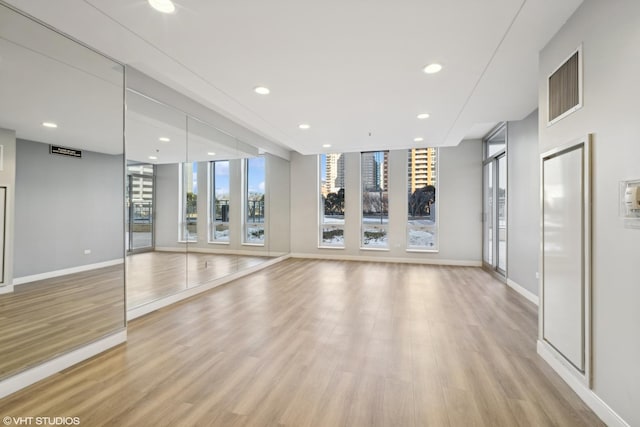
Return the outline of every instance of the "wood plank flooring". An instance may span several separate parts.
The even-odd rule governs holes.
[[[125,327],[124,280],[124,264],[43,280],[16,286],[13,293],[0,295],[0,378],[4,378],[96,340]]]
[[[78,416],[83,426],[553,426],[595,426],[604,425],[535,353],[537,309],[531,304],[478,268],[299,260],[291,259],[129,323],[129,342],[0,401],[0,416]]]

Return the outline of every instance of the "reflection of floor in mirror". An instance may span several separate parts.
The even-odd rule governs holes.
[[[6,377],[109,334],[118,330],[124,328],[124,313],[123,264],[17,285],[13,293],[0,295],[0,378]]]
[[[146,252],[127,256],[127,307],[132,308],[172,295],[187,288],[203,284],[243,269],[249,268],[266,261],[271,258],[263,256],[257,256],[193,253],[186,254],[181,252]]]

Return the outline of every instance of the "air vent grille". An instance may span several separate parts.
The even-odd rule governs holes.
[[[564,117],[582,106],[581,91],[581,56],[581,50],[578,50],[548,78],[548,102],[549,122],[550,124]]]

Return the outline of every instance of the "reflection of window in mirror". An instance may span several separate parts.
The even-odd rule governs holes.
[[[197,230],[198,212],[197,207],[198,185],[197,179],[198,169],[198,162],[184,163],[180,164],[179,183],[179,197],[180,207],[179,230],[179,240],[183,242],[197,242]]]
[[[209,194],[210,207],[209,210],[209,241],[212,243],[229,243],[230,186],[229,161],[210,161],[209,166],[210,185]]]
[[[264,244],[265,238],[264,234],[265,214],[265,181],[266,177],[265,170],[265,159],[262,155],[258,157],[245,159],[244,164],[245,175],[244,202],[244,230],[243,243],[248,244]]]

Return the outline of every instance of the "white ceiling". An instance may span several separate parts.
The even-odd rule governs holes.
[[[177,13],[163,16],[149,7],[146,0],[10,0],[13,5],[123,62],[131,65],[277,143],[304,154],[331,151],[406,148],[418,145],[454,145],[466,137],[479,137],[498,121],[521,119],[534,110],[537,104],[537,54],[579,5],[582,0],[326,0],[322,2],[304,0],[236,1],[176,0]],[[425,75],[420,68],[434,61],[445,66],[440,74]],[[251,90],[259,84],[271,88],[271,95],[259,96]],[[415,119],[423,111],[432,115],[428,120]],[[299,122],[312,125],[306,132],[298,129]],[[415,143],[414,137],[423,137],[425,142]],[[330,149],[321,148],[324,143],[333,144]]]

